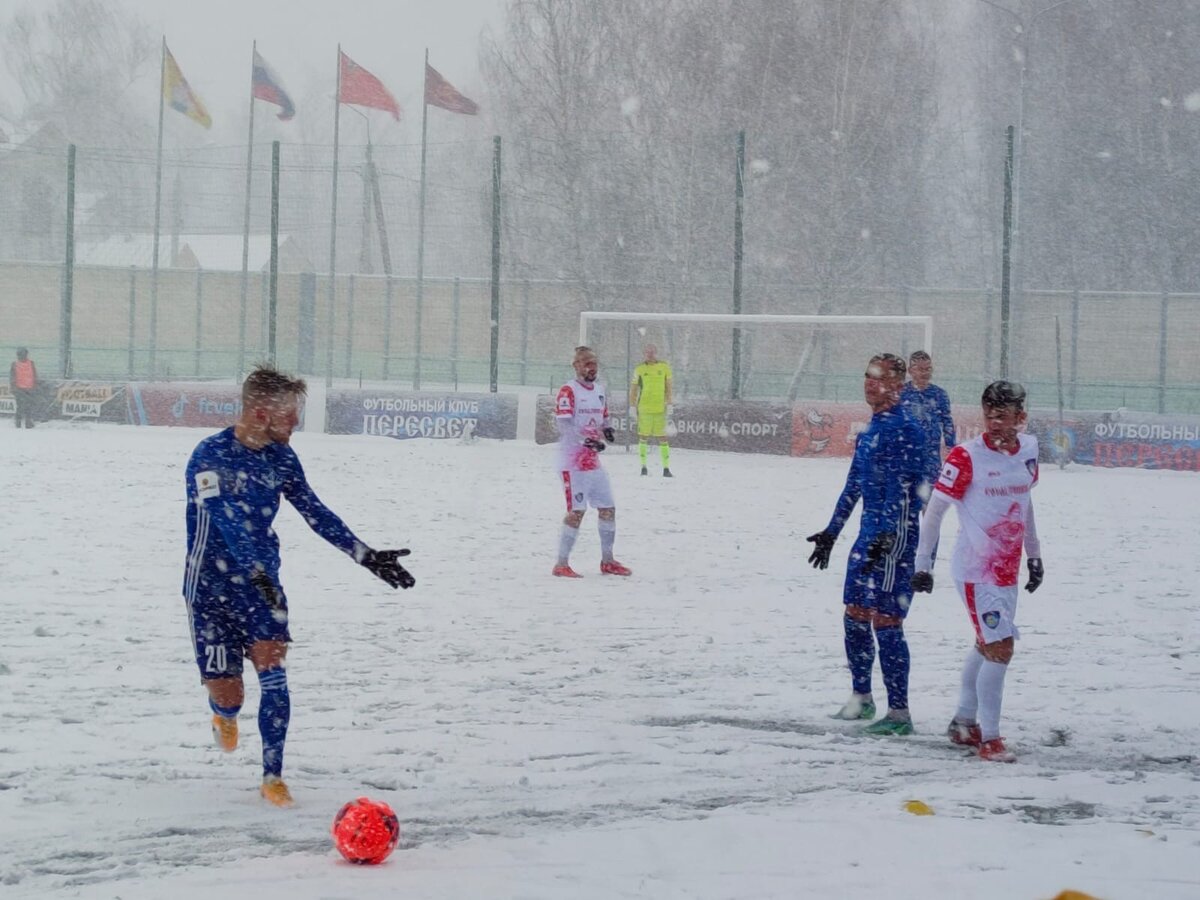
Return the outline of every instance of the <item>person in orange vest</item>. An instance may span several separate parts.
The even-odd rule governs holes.
[[[38,378],[35,364],[29,357],[28,350],[22,347],[17,349],[17,358],[10,366],[10,388],[15,400],[15,415],[14,422],[16,427],[34,428],[33,412],[38,384]]]

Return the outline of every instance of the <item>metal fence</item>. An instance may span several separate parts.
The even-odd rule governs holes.
[[[418,314],[415,278],[352,274],[337,276],[332,306],[327,275],[287,273],[278,276],[278,364],[310,376],[446,386],[487,384],[490,360],[491,284],[486,278],[427,277],[422,294],[420,356],[415,331]],[[1200,385],[1194,363],[1197,336],[1200,332],[1200,295],[1078,291],[1030,291],[1013,326],[1013,372],[1025,381],[1037,405],[1053,405],[1056,395],[1055,317],[1060,323],[1065,400],[1068,408],[1200,413]],[[79,377],[106,379],[177,379],[234,377],[267,354],[267,275],[255,272],[245,306],[241,302],[241,273],[162,268],[158,276],[158,340],[150,353],[150,273],[147,269],[80,266],[74,272],[73,373]],[[745,312],[932,315],[936,377],[958,401],[975,401],[982,384],[995,376],[998,350],[997,292],[922,288],[848,288],[830,292],[804,286],[750,284]],[[503,279],[501,284],[499,378],[507,385],[550,385],[565,373],[589,290],[569,281]],[[0,263],[0,343],[27,346],[46,372],[60,357],[62,264]],[[748,357],[757,361],[747,396],[783,397],[803,342],[758,339],[763,350],[754,355],[755,335],[747,328]],[[614,308],[652,312],[662,295],[682,297],[683,286],[612,284],[603,286]],[[830,400],[856,397],[862,360],[851,358],[844,370],[828,364],[832,375],[819,392]],[[687,311],[724,312],[729,309],[728,286],[689,287]],[[684,325],[656,334],[666,359],[683,352]],[[913,350],[916,344],[898,333],[892,346],[875,347],[886,339],[864,335],[860,356],[880,349]],[[716,391],[728,381],[694,378],[695,392]],[[625,352],[625,330],[610,339],[614,351]]]

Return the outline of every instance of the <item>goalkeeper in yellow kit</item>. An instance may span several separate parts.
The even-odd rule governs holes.
[[[668,362],[657,359],[657,347],[651,344],[644,347],[644,361],[635,368],[631,385],[629,416],[637,425],[642,476],[648,475],[647,465],[648,439],[653,437],[658,441],[664,477],[672,477],[669,465],[669,446],[666,436],[667,418],[673,414],[672,395],[672,373]]]

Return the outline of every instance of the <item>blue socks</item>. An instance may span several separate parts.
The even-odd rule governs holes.
[[[875,635],[878,642],[881,667],[888,696],[889,710],[907,710],[908,706],[907,694],[910,665],[910,654],[902,627],[876,628]]]
[[[852,678],[853,693],[866,695],[871,693],[871,679],[875,656],[875,646],[872,637],[872,628],[870,622],[858,620],[844,615],[845,642],[845,651]]]
[[[258,673],[261,693],[258,721],[262,741],[263,775],[281,776],[283,763],[283,753],[290,716],[290,700],[285,669],[281,667],[272,667]]]

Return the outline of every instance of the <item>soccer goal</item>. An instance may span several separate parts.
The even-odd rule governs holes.
[[[929,316],[879,315],[754,315],[609,311],[580,313],[579,342],[596,348],[611,385],[616,387],[616,374],[624,368],[627,378],[642,360],[647,345],[655,345],[659,357],[672,365],[674,395],[679,398],[729,398],[782,401],[811,400],[862,400],[862,377],[867,361],[876,353],[889,352],[906,357],[917,348],[932,353],[933,321]]]

